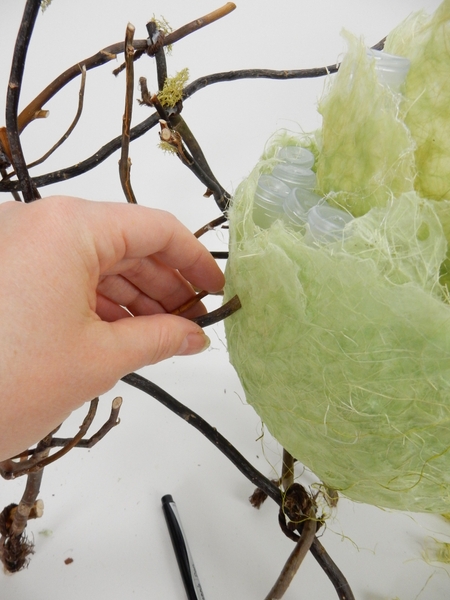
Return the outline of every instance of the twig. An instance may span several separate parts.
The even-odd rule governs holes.
[[[213,258],[218,259],[228,259],[229,255],[230,254],[226,251],[212,251],[210,252]]]
[[[174,135],[180,135],[182,143],[175,145],[177,153],[185,165],[188,166],[201,181],[207,185],[207,195],[211,190],[219,207],[224,212],[229,204],[230,196],[217,180],[209,166],[205,156],[193,134],[180,114],[182,107],[181,101],[177,110],[172,110],[177,107],[171,107],[170,114],[165,116],[166,110],[159,103],[158,98],[154,96],[150,99],[160,115],[162,120],[169,123]],[[162,91],[167,78],[167,66],[164,48],[162,46],[155,52],[159,91]],[[226,7],[225,13],[221,8],[203,19],[195,22],[197,24],[201,21],[205,25],[227,14],[231,6],[231,2]],[[155,22],[148,24],[148,30],[151,40],[156,27]],[[186,156],[187,152],[181,148],[184,142],[190,154],[190,160],[186,160]]]
[[[165,36],[164,45],[170,45],[205,26],[210,24],[227,15],[233,11],[236,7],[235,3],[230,2],[208,14],[189,23]]]
[[[208,424],[204,419],[174,398],[169,393],[140,375],[136,373],[131,373],[122,378],[124,382],[138,389],[154,398],[199,431],[220,451],[229,459],[232,463],[252,484],[257,486],[265,495],[271,498],[281,507],[283,503],[283,497],[278,487],[250,464],[225,437],[220,434],[217,429]],[[355,600],[353,595],[346,579],[327,553],[316,537],[315,537],[311,546],[311,552],[332,582],[341,600]]]
[[[310,549],[315,538],[316,526],[315,515],[311,514],[304,522],[301,535],[280,574],[276,582],[267,596],[265,600],[277,600],[281,599],[288,588],[299,568],[303,560]]]
[[[183,94],[183,99],[186,99],[198,91],[212,84],[247,79],[267,79],[282,80],[312,78],[322,77],[335,73],[339,70],[340,62],[323,67],[319,67],[306,69],[286,70],[258,69],[249,69],[235,70],[208,75],[197,79],[185,87]],[[383,49],[386,38],[385,37],[371,48],[380,50]]]
[[[70,126],[61,138],[54,144],[52,148],[48,151],[40,158],[27,165],[27,168],[30,169],[44,162],[67,140],[77,125],[82,113],[83,108],[86,78],[86,69],[83,65],[81,68],[81,80],[77,110],[76,114]],[[14,175],[11,172],[9,176]]]
[[[120,135],[110,141],[99,149],[96,153],[84,160],[72,166],[32,178],[33,183],[38,187],[42,187],[70,179],[86,173],[95,168],[116,151],[121,148],[122,136]],[[130,140],[132,141],[140,137],[159,123],[159,116],[155,113],[130,130]],[[17,181],[0,181],[0,192],[8,192],[19,191],[21,188],[21,182]]]
[[[219,308],[204,315],[197,317],[192,318],[191,320],[203,328],[211,325],[223,320],[241,308],[241,304],[239,299],[237,295],[232,298],[226,303]]]
[[[179,133],[169,127],[168,123],[164,120],[160,119],[161,130],[160,135],[161,140],[169,144],[175,151],[177,155],[185,166],[189,168],[202,183],[207,187],[207,192],[211,191],[219,207],[223,212],[227,210],[230,197],[228,193],[223,191],[223,188],[201,168],[194,158],[183,144],[183,139]]]
[[[25,490],[18,506],[10,505],[1,512],[0,543],[0,558],[8,572],[16,572],[27,566],[30,556],[34,550],[34,546],[24,533],[29,519],[42,516],[43,510],[43,503],[37,500],[40,490],[43,474],[43,468],[28,474]],[[40,441],[36,449],[36,454],[39,460],[44,460],[48,455],[50,450],[49,446],[53,432]]]
[[[204,298],[208,295],[208,291],[201,291],[176,309],[170,312],[173,315],[180,315],[188,310],[194,306]]]
[[[108,419],[97,432],[87,439],[81,439],[72,447],[77,448],[90,449],[100,441],[114,427],[120,423],[119,414],[123,399],[118,396],[112,402],[110,415]],[[51,448],[65,446],[73,439],[71,438],[57,438],[53,436],[50,445]],[[12,458],[14,459],[23,458],[35,454],[38,449],[29,449]]]
[[[108,419],[98,431],[88,439],[82,439],[78,441],[74,447],[79,448],[90,449],[100,441],[109,431],[120,423],[119,414],[123,399],[119,397],[114,398],[112,402],[110,415]],[[63,445],[68,440],[61,440],[55,437],[52,441],[52,446]]]
[[[40,197],[30,178],[26,164],[19,136],[18,113],[18,108],[27,51],[31,36],[41,3],[40,0],[27,0],[15,45],[7,93],[5,118],[7,138],[11,155],[11,161],[18,178],[22,185],[23,195],[25,202],[30,202]]]
[[[155,21],[151,21],[147,26],[149,36],[146,49],[141,49],[141,39],[134,44],[139,44],[139,48],[136,53],[135,59],[140,58],[144,52],[151,56],[155,56],[158,64],[158,59],[157,54],[162,47],[169,47],[181,39],[207,25],[208,25],[232,12],[237,6],[230,2],[222,7],[206,15],[191,22],[172,32],[165,34],[161,31],[157,31]],[[114,75],[117,75],[126,68],[124,63],[113,71]],[[160,90],[162,89],[167,74],[162,77],[158,77]],[[149,30],[148,25],[151,24]]]
[[[277,71],[257,69],[234,71],[209,75],[198,79],[185,87],[182,98],[187,99],[200,90],[212,84],[248,78],[268,77],[272,79],[284,79],[317,77],[326,75],[337,70],[338,64],[327,67],[297,70],[291,71],[285,70]],[[103,146],[93,155],[75,165],[36,177],[32,178],[33,183],[40,188],[81,175],[96,167],[113,153],[121,147],[122,136],[118,136]],[[66,71],[43,91],[19,116],[19,126],[22,120],[24,126],[33,119],[40,106],[44,104],[64,85],[80,73],[79,64],[78,64]],[[123,52],[123,43],[108,47],[81,63],[88,70],[115,58],[116,54],[108,54],[112,52]],[[130,130],[130,141],[137,139],[158,124],[159,116],[155,113]],[[21,183],[17,181],[0,181],[0,192],[12,192],[21,190]],[[135,50],[146,44],[146,40],[138,40],[133,43]],[[381,48],[384,42],[384,39],[372,48]],[[3,142],[2,131],[0,127],[0,141]]]
[[[160,104],[157,94],[150,98],[150,103],[156,108],[162,120],[169,123],[175,135],[181,136],[181,141],[175,145],[176,152],[185,165],[193,171],[199,179],[207,185],[208,191],[211,190],[220,209],[224,212],[229,204],[230,196],[217,180],[210,168],[200,146],[184,120],[179,113],[182,107],[180,106],[177,112],[172,109],[176,107],[170,107],[170,114],[166,115],[166,109]],[[226,15],[235,8],[235,4],[230,3],[210,14],[187,25],[183,30],[190,33]],[[162,42],[154,54],[156,62],[159,92],[163,90],[167,77],[167,65],[164,47]],[[146,25],[150,40],[153,45],[158,41],[158,36],[163,36],[162,32],[156,32],[156,23],[152,21]],[[182,147],[184,143],[189,151],[191,159],[187,160],[186,152]],[[147,88],[145,80],[145,90],[142,85],[143,97]],[[171,143],[170,139],[165,141]]]
[[[219,433],[216,428],[208,424],[204,419],[177,400],[164,390],[155,384],[136,373],[130,373],[122,378],[122,381],[134,387],[151,396],[187,422],[200,432],[232,462],[241,473],[255,485],[262,489],[280,506],[282,501],[280,491],[276,486],[249,463],[226,438]]]
[[[14,200],[17,201],[21,202],[22,200],[18,191],[13,190],[12,189],[11,194],[12,195]],[[4,167],[0,171],[2,177],[2,181],[6,181],[9,179],[9,175]]]
[[[137,202],[132,188],[130,179],[131,161],[129,157],[130,131],[132,112],[134,81],[134,65],[133,61],[134,49],[132,45],[135,27],[129,23],[126,30],[125,45],[126,83],[125,109],[124,111],[122,132],[121,155],[119,163],[119,172],[122,188],[128,203],[137,204]]]
[[[161,39],[161,44],[156,51],[152,54],[155,58],[157,70],[158,86],[159,92],[163,89],[167,76],[167,67],[164,50],[162,44],[164,42],[163,37],[163,32],[157,30],[157,24],[153,21],[149,21],[146,26],[149,37],[149,41],[154,47]]]
[[[89,410],[80,427],[79,432],[64,445],[61,449],[50,456],[41,457],[39,451],[39,445],[34,455],[29,459],[24,461],[16,462],[12,459],[6,460],[0,463],[0,475],[6,479],[11,479],[26,474],[35,472],[56,461],[72,449],[78,443],[89,428],[95,416],[99,400],[98,397],[90,402]],[[50,442],[48,446],[50,449]]]
[[[220,225],[221,225],[227,221],[227,217],[225,215],[221,215],[221,216],[211,221],[202,227],[194,233],[195,238],[199,238],[206,233],[212,230],[213,230]]]
[[[119,42],[103,49],[91,56],[70,67],[62,73],[45,88],[22,110],[18,118],[19,131],[22,132],[32,121],[40,116],[42,112],[42,107],[62,89],[66,85],[80,74],[83,67],[88,71],[92,69],[103,65],[112,60],[116,59],[117,54],[124,52],[124,42]],[[146,48],[146,40],[134,41],[133,47],[137,50]]]
[[[310,549],[310,551],[330,580],[334,587],[340,600],[355,600],[353,593],[344,575],[332,560],[319,540],[315,537]]]
[[[294,466],[295,460],[292,456],[287,450],[283,448],[282,474],[281,475],[281,484],[285,492],[291,487],[294,482]]]
[[[100,148],[96,153],[75,165],[32,178],[33,183],[40,188],[81,175],[96,167],[121,147],[122,136],[118,136]],[[307,69],[295,71],[278,71],[256,70],[234,71],[206,76],[198,79],[186,86],[183,92],[183,98],[187,99],[208,85],[250,77],[255,73],[262,71],[277,74],[273,79],[279,79],[320,76],[315,74],[315,72],[321,70],[320,77],[329,73],[328,67],[320,69]],[[160,116],[155,113],[130,130],[130,141],[137,139],[146,133],[159,122]],[[63,86],[54,81],[25,110],[30,115],[35,107],[46,102]],[[116,56],[104,57],[106,49],[81,63],[88,69],[103,64]],[[12,192],[21,190],[21,183],[17,181],[0,181],[0,192]],[[64,85],[80,73],[78,64],[66,71],[60,78],[68,78]],[[109,48],[119,50],[120,43]],[[285,77],[286,74],[294,73],[293,77]],[[45,100],[41,102],[36,102],[41,96]],[[136,50],[136,40],[133,44]],[[233,74],[239,75],[233,78]],[[52,86],[59,88],[54,90]]]
[[[65,71],[60,75],[41,92],[19,115],[18,122],[20,132],[33,120],[41,113],[43,107],[55,94],[80,73],[80,68],[84,65],[87,70],[100,66],[116,58],[117,54],[123,53],[125,49],[123,42],[118,42],[102,49],[94,55],[71,67]],[[228,3],[222,8],[192,22],[169,34],[164,40],[164,45],[170,45],[174,43],[178,40],[208,24],[224,16],[233,10],[236,6],[232,3]],[[142,55],[143,51],[148,51],[148,40],[134,40],[133,45],[134,49]],[[29,0],[39,4],[40,0]]]
[[[204,181],[207,184],[208,190],[211,190],[218,205],[222,212],[226,212],[228,208],[231,197],[229,193],[222,187],[216,178],[211,169],[202,150],[195,137],[183,118],[180,114],[174,114],[169,117],[169,121],[173,129],[180,134],[190,153],[196,165],[200,172],[205,174]],[[197,177],[200,178],[196,173]]]

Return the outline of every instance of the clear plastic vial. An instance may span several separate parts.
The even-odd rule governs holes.
[[[410,67],[410,62],[407,58],[395,55],[388,54],[383,51],[376,50],[369,48],[366,51],[368,57],[375,61],[375,69],[379,82],[388,87],[394,92],[399,92],[403,83],[404,83]]]
[[[257,187],[254,198],[253,215],[253,219],[255,224],[262,228],[267,229],[278,219],[284,219],[284,210],[283,206],[285,199],[289,196],[290,190],[289,186],[280,180],[270,175],[261,175],[258,181]]]
[[[312,190],[316,187],[316,174],[309,168],[305,168],[292,163],[283,162],[276,165],[272,172],[272,176],[277,178],[287,184],[290,188],[301,187]]]
[[[296,165],[303,168],[310,169],[314,164],[315,159],[313,154],[308,150],[300,146],[288,146],[280,148],[278,152],[277,157],[285,162]]]
[[[313,207],[324,202],[324,199],[320,196],[304,188],[294,188],[284,202],[284,209],[287,222],[297,230],[304,231],[308,220],[308,213]]]
[[[310,234],[314,241],[324,243],[333,242],[342,239],[345,226],[354,218],[352,215],[340,209],[332,207],[327,204],[318,204],[312,208],[308,213],[308,221]]]

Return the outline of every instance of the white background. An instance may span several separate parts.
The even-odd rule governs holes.
[[[41,494],[45,504],[45,516],[28,527],[36,542],[36,552],[27,571],[11,576],[0,574],[0,597],[5,600],[60,600],[119,598],[179,600],[185,596],[161,510],[159,497],[170,492],[177,502],[207,599],[263,600],[294,545],[278,529],[276,505],[269,500],[258,512],[247,503],[253,487],[201,434],[147,396],[121,383],[101,400],[98,425],[107,417],[110,402],[116,394],[124,396],[121,423],[92,451],[76,450],[45,470]],[[345,49],[340,33],[343,26],[373,45],[413,11],[424,8],[431,13],[440,3],[436,0],[318,0],[314,2],[241,0],[233,14],[177,43],[167,61],[170,75],[187,66],[193,79],[212,72],[253,67],[288,69],[321,66],[334,63]],[[450,527],[438,516],[404,514],[341,500],[329,520],[321,541],[348,579],[357,600],[439,600],[449,597],[450,581],[448,568],[423,559],[424,546],[433,538],[449,541]],[[254,166],[268,137],[279,127],[310,131],[321,125],[316,108],[325,80],[243,81],[213,85],[186,101],[183,115],[204,149],[211,166],[223,186],[232,192]],[[128,21],[136,26],[136,38],[147,38],[145,24],[153,15],[166,17],[174,29],[219,7],[219,1],[136,0],[54,0],[49,9],[38,17],[27,61],[21,106],[27,103],[65,68],[123,38]],[[275,478],[280,466],[281,448],[262,430],[260,421],[246,402],[236,375],[228,363],[222,326],[210,328],[211,348],[201,356],[169,360],[142,372],[213,424],[264,474]],[[173,157],[161,154],[156,130],[131,144],[132,181],[139,203],[171,210],[193,230],[219,214],[212,199],[203,199],[203,186]],[[69,166],[87,157],[121,131],[125,74],[115,78],[110,73],[119,63],[112,63],[88,72],[84,115],[78,129],[56,155],[32,174]],[[27,161],[37,159],[64,132],[76,111],[79,80],[69,84],[49,106],[50,118],[32,123],[22,137]],[[123,201],[115,155],[85,176],[52,186],[40,192],[77,195],[92,199]],[[1,0],[0,37],[0,91],[0,110],[2,115],[12,51],[24,4],[21,0]],[[310,555],[284,598],[320,600],[336,599],[336,592]],[[10,482],[0,480],[0,506],[19,500],[25,479]],[[153,60],[144,56],[136,65],[136,77],[147,76],[151,90],[157,90]],[[225,249],[226,235],[220,232],[204,240],[211,249]],[[84,415],[81,410],[64,427],[68,435],[75,433]],[[147,117],[150,109],[135,105],[133,124]],[[75,562],[64,565],[69,556]]]

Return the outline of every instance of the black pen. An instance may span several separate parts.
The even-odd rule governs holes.
[[[191,600],[206,600],[204,596],[193,560],[187,542],[181,523],[178,511],[175,503],[171,495],[166,495],[161,498],[162,506],[180,571],[183,581],[188,599]]]

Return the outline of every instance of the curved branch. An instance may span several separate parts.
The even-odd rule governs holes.
[[[201,316],[192,318],[191,320],[203,328],[211,325],[223,320],[241,308],[241,304],[238,296],[236,295],[227,302],[217,309],[212,311],[211,312]]]
[[[278,578],[265,600],[277,600],[281,599],[288,588],[292,580],[311,547],[315,538],[317,523],[315,518],[315,514],[312,513],[305,521],[303,525],[302,532],[298,540],[294,549],[289,557]]]
[[[283,80],[313,78],[321,77],[335,73],[339,70],[340,62],[329,66],[305,69],[289,70],[255,69],[249,69],[235,70],[208,75],[197,79],[185,87],[182,99],[186,99],[201,89],[213,84],[244,79],[266,79]],[[386,39],[386,36],[376,44],[372,46],[373,49],[382,50]]]
[[[183,94],[184,99],[189,98],[198,91],[212,84],[248,78],[268,78],[282,80],[298,78],[307,78],[323,76],[338,69],[338,65],[311,69],[272,71],[274,70],[256,69],[241,70],[214,74],[197,79],[185,88]],[[39,176],[31,179],[36,186],[41,187],[55,183],[78,176],[94,168],[121,147],[121,136],[118,136],[103,146],[93,155],[73,166],[64,168],[57,171]],[[106,57],[102,54],[110,51],[123,52],[123,43],[111,46],[83,62],[79,65],[85,65],[87,70],[110,60],[116,56]],[[159,115],[155,113],[130,130],[130,141],[137,139],[158,123]],[[56,79],[23,112],[27,111],[33,105],[36,110],[59,90],[55,89]],[[0,181],[0,192],[12,192],[21,190],[21,183],[17,181]],[[60,78],[69,74],[72,80],[79,73],[80,66],[77,64],[65,72]],[[139,40],[132,43],[135,50],[141,47],[145,40]],[[380,50],[384,44],[384,39],[372,47]],[[0,130],[0,140],[3,141],[1,128]],[[47,97],[44,102],[43,97]]]
[[[33,183],[38,187],[42,187],[79,176],[95,168],[121,147],[122,136],[117,136],[98,150],[95,154],[80,162],[72,166],[32,178]],[[159,115],[155,113],[130,130],[130,141],[137,139],[159,123]],[[17,191],[21,189],[21,182],[17,181],[3,181],[0,181],[0,192],[10,191]]]
[[[203,434],[217,449],[223,453],[242,474],[281,507],[283,503],[282,495],[278,487],[261,473],[246,460],[230,442],[200,416],[181,403],[163,389],[136,373],[130,373],[121,379],[126,383],[140,390],[154,398]],[[353,595],[346,579],[342,573],[332,560],[316,536],[311,545],[310,550],[333,584],[341,600],[355,600]]]
[[[199,431],[219,449],[238,469],[241,473],[255,485],[261,489],[279,505],[281,506],[282,499],[280,490],[267,478],[263,475],[244,458],[230,442],[200,416],[181,403],[160,387],[136,373],[131,373],[122,378],[122,381],[150,395]]]
[[[86,69],[82,67],[81,77],[82,77],[80,86],[79,95],[79,99],[76,114],[71,124],[67,130],[59,140],[40,158],[27,165],[27,168],[30,169],[44,162],[66,141],[75,128],[81,116],[83,110],[85,86],[86,80]],[[10,173],[9,176],[13,175],[15,173]]]
[[[80,426],[79,432],[72,438],[67,440],[67,443],[59,450],[50,456],[41,457],[39,451],[39,444],[35,454],[28,460],[17,462],[11,459],[4,461],[0,463],[0,473],[3,478],[10,479],[26,474],[33,473],[39,471],[48,465],[54,462],[70,451],[82,438],[91,425],[97,410],[99,399],[98,397],[90,402],[90,406],[88,412]],[[51,446],[51,441],[46,445],[49,449]]]
[[[310,549],[312,554],[330,580],[334,587],[340,600],[355,600],[353,593],[344,575],[332,560],[319,540],[315,537]]]
[[[19,136],[20,128],[18,122],[18,108],[27,51],[40,6],[40,0],[27,0],[15,45],[7,93],[6,106],[6,131],[11,157],[11,161],[18,178],[22,183],[22,191],[25,202],[30,202],[39,197],[33,185],[27,169]]]
[[[19,132],[23,131],[24,128],[41,113],[42,106],[48,102],[55,94],[73,79],[80,74],[80,69],[84,66],[87,71],[102,65],[116,58],[117,54],[125,53],[125,42],[118,42],[103,49],[91,56],[67,69],[45,88],[20,114],[18,118],[18,122]],[[162,45],[170,45],[176,42],[176,41],[226,15],[236,8],[234,4],[230,2],[223,7],[182,27],[166,36]],[[148,49],[148,44],[147,40],[134,40],[133,45],[134,49],[140,53]],[[40,0],[29,0],[29,2],[36,4],[38,9],[40,5]]]

